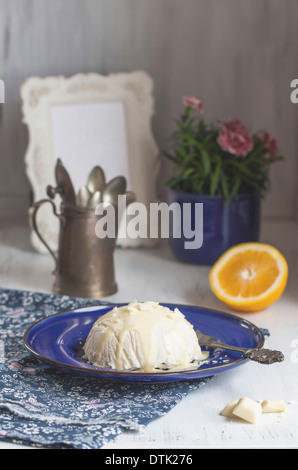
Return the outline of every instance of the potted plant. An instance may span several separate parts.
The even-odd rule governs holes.
[[[181,239],[170,236],[170,245],[177,258],[185,262],[209,265],[213,264],[224,251],[235,244],[252,241],[258,241],[260,226],[260,201],[270,187],[269,170],[271,165],[281,159],[276,139],[266,131],[260,131],[252,135],[240,120],[235,118],[224,121],[218,121],[210,124],[206,123],[202,117],[204,109],[199,96],[187,96],[182,99],[185,107],[182,117],[175,121],[177,126],[171,137],[168,146],[161,154],[174,163],[174,173],[168,184],[169,192],[168,203],[178,202],[181,206],[181,217],[183,217],[183,203],[203,203],[203,244],[199,250],[185,249],[185,240],[182,233]],[[192,221],[193,228],[197,225]]]

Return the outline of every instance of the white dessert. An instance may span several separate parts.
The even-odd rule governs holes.
[[[139,370],[149,372],[159,369],[187,369],[194,366],[193,361],[199,361],[206,358],[206,353],[201,351],[196,334],[192,326],[177,308],[173,310],[160,305],[156,302],[149,302],[139,303],[135,301],[125,306],[116,307],[99,318],[94,324],[88,336],[84,345],[85,358],[92,364],[100,367],[118,370]]]

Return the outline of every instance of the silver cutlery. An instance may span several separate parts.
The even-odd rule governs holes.
[[[90,197],[87,205],[88,209],[95,209],[98,204],[100,204],[101,200],[101,192],[99,191],[95,191]]]
[[[105,175],[101,167],[97,166],[92,169],[92,170],[89,175],[87,182],[87,187],[91,194],[92,194],[98,191],[102,191],[104,188],[106,184],[105,177]]]
[[[92,194],[86,186],[82,186],[79,190],[76,200],[76,205],[81,208],[86,208],[92,195]]]
[[[117,201],[118,195],[124,195],[126,191],[126,180],[123,176],[119,176],[114,178],[109,182],[107,184],[103,192],[102,198],[103,202],[106,202],[111,204],[115,204],[119,201]]]
[[[247,348],[229,345],[223,343],[219,340],[214,341],[214,337],[204,334],[197,329],[196,332],[200,346],[204,346],[208,349],[214,349],[218,348],[233,351],[238,352],[242,354],[247,358],[253,361],[257,362],[261,364],[271,364],[277,362],[282,362],[284,359],[284,355],[279,351],[275,350],[252,348]]]

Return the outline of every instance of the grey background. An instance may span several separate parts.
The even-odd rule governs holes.
[[[298,150],[297,117],[298,106],[290,102],[290,82],[298,77],[297,62],[298,40],[297,30],[298,18],[298,0],[0,0],[0,76],[6,85],[6,103],[0,107],[0,220],[9,217],[26,217],[30,199],[30,189],[23,164],[27,143],[27,131],[22,121],[19,87],[28,76],[71,75],[80,72],[97,72],[103,74],[143,69],[153,77],[155,85],[154,92],[156,111],[152,124],[157,143],[161,149],[173,128],[173,120],[182,110],[182,95],[187,94],[198,94],[204,102],[206,119],[240,117],[252,132],[264,127],[277,137],[286,160],[272,169],[272,188],[265,201],[263,210],[264,216],[297,217],[297,166]],[[158,194],[163,198],[165,184],[170,172],[169,164],[163,162],[157,184]]]

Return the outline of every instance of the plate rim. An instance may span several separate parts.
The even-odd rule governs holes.
[[[127,305],[127,302],[121,302],[117,303],[106,303],[102,304],[85,306],[63,310],[41,318],[30,325],[26,330],[23,336],[23,342],[28,351],[34,356],[40,360],[57,367],[57,366],[83,373],[91,373],[97,375],[102,379],[104,375],[108,376],[123,377],[150,377],[148,378],[175,377],[178,375],[183,375],[186,379],[189,375],[191,377],[200,373],[199,369],[189,370],[183,370],[183,369],[158,372],[126,371],[100,368],[91,369],[87,367],[81,367],[74,365],[61,362],[47,357],[41,354],[32,348],[28,341],[29,334],[38,324],[57,316],[64,314],[70,313],[85,309],[91,308],[115,306],[123,306]],[[216,313],[227,317],[231,317],[235,320],[239,321],[243,321],[257,330],[260,335],[261,339],[260,343],[256,349],[261,349],[264,345],[265,341],[265,337],[261,329],[249,320],[237,315],[219,310],[195,305],[161,302],[158,303],[161,305],[165,305],[172,306],[177,308],[182,307],[198,309]],[[243,356],[227,364],[221,364],[213,367],[209,367],[202,369],[202,372],[207,373],[213,371],[217,371],[229,367],[236,366],[240,363],[249,361],[249,359]]]

